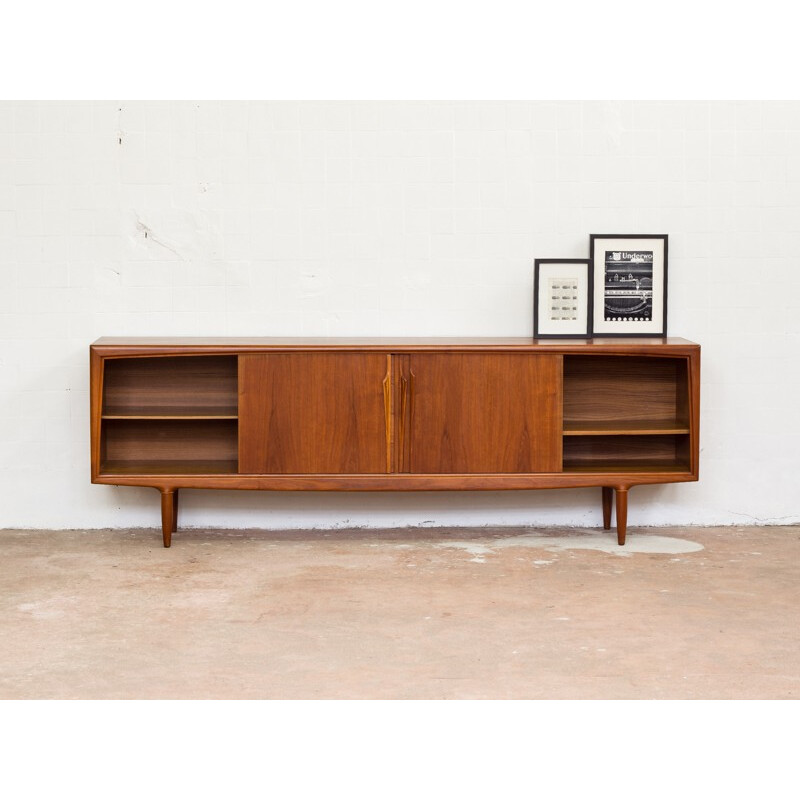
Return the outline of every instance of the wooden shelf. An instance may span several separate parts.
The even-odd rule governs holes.
[[[178,419],[182,420],[201,419],[238,419],[237,407],[212,407],[206,406],[190,407],[152,406],[125,406],[123,407],[106,407],[102,415],[102,419]]]
[[[604,435],[655,435],[686,434],[690,432],[688,424],[677,422],[673,420],[595,420],[591,421],[563,421],[563,436]]]
[[[100,471],[102,475],[207,475],[238,474],[238,460],[183,460],[179,461],[153,460],[115,460],[104,462],[101,466]]]
[[[599,460],[589,464],[571,465],[565,462],[563,468],[562,473],[632,473],[636,474],[657,473],[690,473],[689,464],[657,462],[628,462],[604,460]]]

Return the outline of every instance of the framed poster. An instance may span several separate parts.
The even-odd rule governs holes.
[[[591,334],[591,316],[592,278],[589,259],[536,259],[534,267],[534,338],[588,338]]]
[[[593,321],[592,332],[594,336],[667,337],[667,291],[668,235],[606,234],[590,234],[590,253],[593,282],[592,317]]]

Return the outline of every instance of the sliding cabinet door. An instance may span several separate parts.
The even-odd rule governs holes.
[[[561,470],[561,356],[506,353],[443,353],[409,355],[400,370],[400,442],[402,471],[416,473],[520,473],[557,472]]]
[[[389,411],[388,360],[385,354],[355,353],[281,353],[243,355],[239,356],[239,473],[272,474],[358,474],[387,472]]]

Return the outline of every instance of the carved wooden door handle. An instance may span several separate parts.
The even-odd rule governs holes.
[[[387,372],[382,383],[383,388],[384,406],[385,430],[386,452],[386,470],[389,474],[392,470],[392,453],[391,430],[391,356],[387,357]]]

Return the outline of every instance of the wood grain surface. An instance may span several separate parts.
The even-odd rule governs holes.
[[[387,369],[386,357],[380,354],[340,353],[249,354],[240,356],[239,379],[239,469],[241,473],[281,474],[286,473],[385,473],[387,469],[386,440],[388,435],[384,385]]]
[[[405,471],[417,474],[436,473],[502,473],[555,472],[561,469],[561,357],[555,355],[445,353],[411,355],[408,360],[407,417],[409,452]]]

